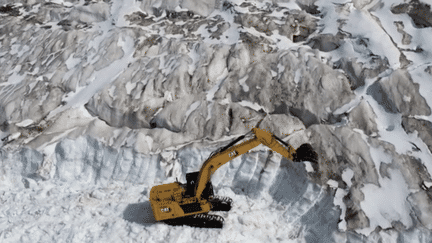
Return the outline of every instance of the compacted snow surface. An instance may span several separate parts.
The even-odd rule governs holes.
[[[279,0],[227,1],[215,0],[113,0],[109,1],[87,0],[22,0],[18,1],[0,0],[0,242],[432,242],[432,113],[432,14],[429,2],[400,0]],[[247,133],[263,118],[261,125],[296,148],[309,142],[319,155],[318,165],[309,162],[295,163],[261,145],[221,167],[212,177],[216,195],[232,197],[234,204],[230,212],[215,212],[225,218],[223,229],[204,229],[185,226],[170,226],[154,220],[148,194],[153,186],[178,181],[185,182],[185,173],[198,171],[211,152],[239,136]]]

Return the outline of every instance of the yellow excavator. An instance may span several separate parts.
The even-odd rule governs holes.
[[[155,186],[150,190],[150,201],[154,217],[158,221],[163,221],[170,225],[188,225],[193,227],[212,228],[222,228],[224,219],[220,216],[207,214],[211,211],[229,211],[232,206],[232,199],[214,196],[213,187],[210,181],[212,175],[217,169],[231,160],[247,152],[260,144],[266,145],[286,158],[295,162],[308,161],[313,163],[317,163],[317,154],[312,148],[311,144],[303,144],[296,150],[288,144],[268,131],[256,127],[252,129],[254,137],[239,144],[236,144],[244,139],[248,134],[239,137],[226,146],[212,153],[204,163],[199,171],[186,174],[187,183],[183,184],[177,181],[173,183]]]

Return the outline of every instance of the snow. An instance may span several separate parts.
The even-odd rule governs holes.
[[[31,119],[26,119],[19,123],[16,123],[16,126],[25,127],[30,125],[34,123],[35,122]]]
[[[108,93],[113,100],[115,99],[115,97],[114,93],[116,89],[115,85],[114,87],[113,85],[112,87],[108,89]]]
[[[346,168],[342,174],[342,177],[343,181],[347,184],[348,187],[351,187],[352,183],[352,180],[354,173],[351,169],[348,168],[347,170]]]
[[[76,92],[70,92],[67,98],[63,100],[66,101],[67,105],[58,108],[50,113],[50,116],[53,116],[61,112],[70,107],[75,108],[83,105],[89,101],[94,94],[95,94],[115,80],[127,67],[127,65],[133,61],[132,55],[134,51],[133,46],[133,40],[129,37],[125,37],[125,41],[119,38],[118,44],[123,50],[124,54],[122,59],[115,61],[107,67],[99,71],[96,71],[90,78],[91,82],[88,86],[84,87],[79,87]]]
[[[280,7],[281,6],[286,7],[286,8],[294,10],[301,10],[301,9],[294,1],[290,1],[288,2],[282,2],[278,3]]]
[[[315,3],[316,6],[318,6],[318,10],[324,14],[324,18],[320,19],[320,23],[322,23],[322,29],[320,29],[320,33],[323,34],[333,34],[333,35],[337,34],[339,25],[338,27],[337,21],[339,18],[338,19],[338,14],[336,13],[334,5],[349,2],[347,1],[342,0],[334,1],[330,2],[325,0],[320,0]]]
[[[409,60],[413,61],[415,66],[419,66],[425,63],[430,63],[432,58],[430,50],[432,46],[430,42],[425,40],[432,38],[432,34],[428,28],[420,29],[416,28],[411,18],[406,14],[392,14],[389,7],[398,5],[403,2],[396,0],[392,0],[383,2],[383,7],[376,10],[371,13],[376,16],[380,19],[382,24],[384,28],[389,34],[399,47],[414,50],[419,47],[426,51],[422,53],[418,53],[410,51],[404,51],[404,53]],[[397,28],[393,23],[397,21],[403,23],[404,27],[404,31],[411,35],[412,39],[410,44],[406,45],[402,45],[402,35],[397,32]],[[423,1],[426,3],[428,1]]]
[[[412,78],[415,83],[419,84],[419,91],[421,95],[426,101],[429,107],[432,107],[432,84],[430,83],[431,75],[427,74],[424,70],[426,67],[426,65],[420,65],[409,71]],[[432,115],[431,115],[427,117],[422,117],[420,118],[425,119],[431,121],[432,121]],[[430,62],[429,65],[431,64]]]
[[[4,237],[7,241],[24,240],[31,235],[37,239],[43,240],[47,236],[52,236],[55,241],[64,241],[72,234],[73,239],[79,241],[92,239],[99,241],[115,237],[127,237],[130,227],[136,228],[133,232],[134,237],[142,237],[159,241],[160,231],[167,231],[182,232],[181,237],[177,234],[160,238],[170,241],[174,239],[187,239],[198,232],[188,227],[173,227],[155,222],[152,216],[147,193],[141,194],[143,190],[148,192],[154,180],[146,177],[141,174],[131,175],[136,170],[154,170],[154,175],[174,169],[178,172],[159,182],[168,183],[179,175],[184,176],[181,168],[192,165],[196,170],[198,164],[194,165],[187,163],[187,161],[175,162],[174,167],[170,163],[177,155],[171,151],[164,151],[160,154],[166,166],[157,167],[157,157],[134,154],[131,150],[117,151],[110,151],[99,143],[91,144],[89,139],[81,138],[74,141],[66,140],[56,146],[48,146],[45,150],[45,155],[53,159],[55,168],[55,180],[46,182],[29,179],[28,196],[20,198],[14,196],[15,191],[8,191],[3,194],[3,199],[19,202],[17,206],[2,207],[1,213],[11,216],[15,214],[15,218],[11,218],[10,225],[6,227],[6,231],[11,233]],[[269,195],[263,195],[259,201],[252,202],[247,195],[237,195],[229,188],[223,187],[217,190],[219,195],[232,197],[235,202],[234,207],[230,213],[222,213],[226,218],[227,227],[221,230],[203,230],[209,234],[200,234],[196,235],[198,241],[214,239],[225,241],[237,242],[259,240],[267,240],[274,241],[295,230],[296,227],[287,225],[274,229],[273,224],[283,219],[281,215],[286,214],[290,209],[286,207],[281,207],[269,200]],[[49,229],[46,233],[34,235],[28,228],[10,227],[19,224],[19,219],[28,220],[39,219],[37,224],[31,224],[35,232],[42,232],[41,229]],[[233,168],[226,166],[227,172],[232,170],[237,173],[242,173],[249,160],[242,159],[240,165]],[[151,218],[137,218],[131,214],[134,207]],[[200,153],[193,153],[193,158],[187,160],[192,162],[194,158],[206,157],[208,153],[205,149]],[[259,152],[247,157],[254,160],[259,156],[263,156],[266,152]],[[236,231],[249,232],[256,232],[253,234],[245,234],[237,239]],[[248,175],[259,171],[255,162]],[[310,187],[303,196],[315,194]],[[85,158],[94,158],[100,162],[92,161]],[[235,183],[243,178],[236,176]],[[298,192],[297,197],[302,197],[302,192]],[[145,224],[146,230],[139,230]],[[56,225],[64,226],[69,225],[68,229]],[[21,205],[30,205],[20,209]],[[118,217],[125,218],[119,221]],[[85,234],[80,235],[83,229]],[[106,187],[100,186],[107,183]],[[72,186],[67,182],[73,182]],[[303,217],[299,214],[297,218]]]
[[[346,206],[344,202],[343,201],[343,197],[346,196],[347,192],[344,190],[336,187],[336,192],[334,200],[334,204],[335,206],[339,206],[341,210],[340,218],[341,222],[339,222],[338,227],[340,230],[345,231],[347,230],[347,224],[345,219],[346,213]]]
[[[244,92],[248,92],[249,90],[249,86],[245,83],[248,78],[247,74],[246,76],[240,79],[239,80],[240,85],[241,85]]]
[[[9,73],[10,75],[7,80],[9,81],[2,83],[0,83],[0,88],[1,86],[10,85],[16,85],[22,82],[24,79],[26,75],[19,75],[18,73],[21,69],[21,65],[17,65],[14,69],[14,70]]]
[[[192,59],[192,63],[189,64],[188,71],[188,72],[191,76],[195,70],[197,62],[198,62],[199,58],[199,54],[196,49],[197,48],[197,44],[194,44],[191,49],[190,49],[188,54],[191,59]]]
[[[347,20],[346,24],[343,29],[347,30],[354,36],[365,36],[372,31],[374,33],[373,38],[368,41],[368,47],[374,54],[383,56],[387,57],[391,68],[396,68],[400,66],[399,59],[399,51],[393,44],[390,38],[372,18],[371,19],[370,13],[364,10],[363,11],[357,10],[353,10]],[[358,26],[361,21],[362,25]]]
[[[298,84],[300,80],[301,76],[301,70],[299,69],[297,69],[295,73],[294,80],[295,83]]]
[[[384,81],[400,69],[406,70],[427,105],[432,108],[432,47],[430,27],[417,28],[408,14],[392,14],[390,8],[404,1],[320,0],[314,2],[320,14],[312,16],[301,10],[307,1],[249,1],[231,0],[232,8],[225,8],[222,1],[115,0],[110,2],[56,0],[41,4],[31,1],[14,4],[21,16],[3,13],[0,22],[3,33],[0,40],[0,115],[0,201],[0,242],[191,242],[275,242],[405,242],[427,241],[432,238],[428,195],[432,182],[431,141],[417,130],[409,133],[401,124],[405,117],[432,121],[432,114],[421,115],[389,112],[368,91],[375,83]],[[218,230],[170,226],[154,220],[148,196],[153,186],[179,180],[184,182],[186,172],[198,171],[211,152],[244,133],[259,120],[262,111],[273,117],[281,116],[284,120],[272,119],[273,129],[282,134],[301,125],[303,132],[283,139],[294,146],[309,142],[321,153],[318,165],[307,161],[293,163],[261,145],[221,167],[212,177],[216,195],[232,197],[234,204],[231,212],[215,212],[225,218],[224,228]],[[325,34],[334,34],[340,43],[333,51],[320,51],[308,43],[310,39]],[[333,96],[324,93],[322,85],[326,78],[344,79],[339,83],[349,88]],[[376,117],[358,116],[359,121],[350,121],[350,113],[360,104],[369,104]],[[418,95],[395,89],[403,102],[412,102]],[[396,25],[396,20],[411,37],[410,43],[402,43],[403,35]],[[296,29],[290,29],[287,21],[305,16]],[[363,81],[365,85],[349,90],[353,78]],[[377,125],[373,133],[366,133],[362,123]],[[176,11],[182,16],[169,20],[165,10]],[[246,39],[260,43],[257,47],[242,44]],[[264,33],[256,27],[261,24],[273,31]],[[388,62],[389,66],[377,66],[377,59]],[[262,53],[261,43],[274,51]],[[401,53],[411,62],[403,67]],[[154,129],[152,122],[156,117],[161,120]],[[70,26],[57,24],[62,20],[70,21]],[[244,26],[247,21],[256,23],[255,27]],[[228,108],[233,115],[231,120],[225,115]],[[306,40],[294,42],[301,33]],[[333,64],[351,61],[343,67]],[[192,9],[193,17],[183,14]],[[346,217],[352,212],[357,217]]]
[[[245,107],[248,107],[255,110],[256,111],[260,111],[261,109],[265,111],[266,111],[265,107],[261,106],[258,104],[257,103],[243,100],[242,101],[237,104],[239,104]]]
[[[68,59],[67,58],[65,65],[66,63],[67,68],[70,70],[80,63],[81,61],[81,59],[79,58],[74,58],[72,53]]]
[[[192,112],[196,110],[201,103],[200,101],[197,101],[195,102],[189,106],[188,110],[186,111],[185,116],[186,118],[189,117],[189,116]]]
[[[126,92],[129,96],[130,95],[132,90],[136,87],[136,83],[131,83],[130,81],[128,82],[127,82],[125,86],[126,88]]]
[[[113,4],[111,8],[111,15],[116,26],[120,27],[124,27],[129,26],[129,24],[125,19],[125,15],[130,14],[133,12],[137,11],[141,11],[140,7],[138,2],[134,0],[123,0],[121,1],[113,1]]]
[[[311,163],[312,162],[304,162],[306,171],[309,172],[314,172],[315,171],[312,166]]]
[[[331,179],[327,181],[327,183],[330,187],[334,188],[338,188],[338,182],[334,180]]]
[[[20,57],[26,52],[30,50],[29,46],[25,45],[23,46],[19,44],[15,44],[11,46],[11,50],[10,54],[18,54],[18,57]]]
[[[225,67],[222,72],[217,77],[213,76],[216,80],[216,84],[209,90],[206,97],[207,99],[207,101],[212,101],[215,94],[218,90],[219,90],[220,86],[226,77],[228,73],[228,71],[226,67]]]
[[[429,188],[430,187],[432,186],[432,182],[424,182],[425,186]]]
[[[392,170],[389,171],[390,178],[380,178],[380,187],[370,184],[365,185],[362,191],[365,196],[365,200],[361,202],[361,206],[365,213],[369,216],[370,222],[369,227],[360,230],[356,230],[357,232],[368,235],[378,226],[384,229],[392,227],[391,221],[399,221],[408,227],[411,227],[412,223],[409,210],[406,199],[409,193],[405,180],[400,172]]]

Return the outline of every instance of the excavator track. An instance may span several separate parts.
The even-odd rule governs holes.
[[[209,197],[209,201],[212,205],[212,211],[230,211],[232,207],[232,203],[233,201],[231,198],[227,197],[214,196],[210,198]]]
[[[172,219],[166,220],[164,222],[169,225],[176,226],[185,225],[193,227],[208,228],[222,228],[223,226],[224,219],[220,216],[216,215],[204,214],[198,214],[190,216],[189,216]]]

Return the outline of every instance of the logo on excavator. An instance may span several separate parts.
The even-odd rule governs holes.
[[[232,158],[233,157],[239,154],[238,153],[238,152],[234,150],[235,151],[233,151],[228,154],[230,158],[231,157]]]

